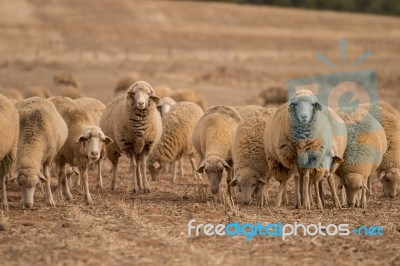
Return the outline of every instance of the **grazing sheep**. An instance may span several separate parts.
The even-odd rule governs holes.
[[[309,184],[310,170],[321,169],[318,171],[312,171],[316,176],[311,177],[315,187],[317,207],[322,209],[322,204],[319,189],[323,171],[327,154],[332,153],[334,138],[346,138],[346,130],[344,124],[332,117],[332,112],[327,108],[321,105],[311,91],[301,90],[294,94],[287,103],[278,108],[274,116],[266,127],[274,128],[265,134],[265,147],[266,155],[271,175],[275,177],[281,184],[278,192],[277,205],[280,205],[287,181],[292,173],[295,179],[295,205],[298,209],[301,205],[301,193],[302,191],[305,208],[310,208],[309,193],[308,194]],[[328,181],[335,181],[330,178]]]
[[[377,170],[379,179],[382,184],[385,197],[390,197],[392,198],[396,196],[396,189],[400,182],[400,119],[396,110],[386,103],[381,103],[380,106],[372,104],[362,104],[360,107],[369,112],[374,118],[378,120],[383,127],[387,140],[387,151],[383,156],[382,161]],[[368,181],[368,189],[371,190],[370,179]]]
[[[337,171],[346,190],[348,206],[356,206],[366,208],[366,204],[367,180],[371,173],[378,168],[387,149],[387,140],[385,132],[380,122],[373,117],[368,111],[362,108],[355,109],[353,108],[343,108],[337,111],[338,115],[343,119],[347,127],[348,137],[347,146],[344,158],[344,162],[340,165]]]
[[[101,150],[113,141],[110,138],[104,134],[102,130],[96,125],[96,121],[92,121],[92,117],[72,99],[65,97],[58,96],[50,98],[50,99],[67,124],[68,128],[68,137],[65,143],[57,154],[55,161],[58,171],[58,185],[57,192],[60,197],[62,192],[69,200],[73,199],[69,189],[69,183],[65,176],[65,168],[67,163],[73,167],[79,167],[85,190],[86,199],[86,203],[91,205],[93,202],[89,191],[88,180],[88,167],[89,163],[99,161],[101,154]]]
[[[50,168],[54,158],[59,150],[63,145],[68,135],[68,130],[67,125],[54,106],[49,100],[37,97],[32,97],[19,102],[16,106],[20,117],[19,124],[19,135],[17,155],[16,173],[13,178],[17,181],[21,189],[22,195],[22,206],[28,208],[33,207],[35,189],[38,184],[42,182],[46,183],[45,190],[46,203],[51,206],[55,206],[50,186]]]
[[[172,182],[175,182],[176,176],[175,165],[175,161],[184,155],[188,155],[194,172],[194,178],[197,178],[197,176],[194,158],[195,152],[191,140],[192,132],[195,125],[202,116],[204,111],[195,103],[182,101],[176,104],[171,109],[162,119],[162,134],[160,140],[154,147],[148,158],[148,166],[153,180],[157,180],[158,178],[159,171],[164,164],[169,162],[173,162],[173,167]]]
[[[163,117],[163,115],[169,112],[172,107],[172,106],[176,104],[176,101],[169,97],[164,97],[163,99],[162,97],[157,107],[157,108],[160,113],[161,117]]]
[[[106,152],[108,157],[112,163],[113,178],[112,185],[112,190],[115,190],[115,185],[117,173],[117,167],[119,156],[123,153],[130,158],[132,167],[132,177],[133,193],[138,193],[143,185],[143,193],[150,193],[147,181],[146,172],[146,158],[160,138],[162,129],[161,118],[156,107],[160,100],[160,98],[156,96],[150,84],[143,81],[138,81],[131,86],[126,93],[117,97],[108,104],[100,120],[100,125],[104,132],[112,138],[115,142],[107,147]]]
[[[165,85],[158,85],[153,87],[155,95],[156,95],[161,98],[167,97],[172,93],[172,89],[169,86]]]
[[[69,87],[80,88],[80,82],[76,80],[76,78],[70,73],[64,72],[60,72],[62,73],[58,73],[53,76],[53,81],[56,87],[61,86],[61,87],[65,86]]]
[[[0,93],[6,97],[11,100],[15,100],[17,102],[23,100],[24,97],[23,96],[19,89],[13,88],[6,88],[8,89],[4,89],[0,90]]]
[[[179,90],[173,91],[169,96],[177,102],[184,101],[188,101],[193,102],[197,104],[205,111],[207,110],[207,104],[205,98],[199,93],[198,92],[186,89],[181,89]]]
[[[272,117],[276,110],[277,109],[268,109],[258,106],[252,106],[248,108],[242,108],[238,111],[241,115],[241,111],[245,111],[245,117],[242,116],[243,121],[238,124],[235,136],[232,150],[234,166],[234,177],[229,185],[234,186],[238,185],[241,192],[242,199],[242,203],[249,204],[253,195],[259,193],[260,193],[260,202],[261,206],[266,205],[268,196],[267,193],[267,164],[264,147],[264,133],[266,129],[266,121]],[[251,112],[248,110],[254,110]]]
[[[52,94],[50,90],[44,87],[30,87],[25,91],[24,98],[37,97],[45,98],[49,98],[52,97]]]
[[[60,88],[59,89],[59,95],[64,97],[68,97],[72,99],[77,99],[85,97],[83,92],[75,87],[73,86],[64,86]]]
[[[282,104],[286,102],[287,100],[287,92],[281,87],[277,86],[273,86],[268,88],[267,88],[260,91],[259,96],[262,100],[263,101],[262,106],[266,106],[270,104]]]
[[[134,73],[131,74],[126,76],[120,79],[117,84],[115,88],[114,93],[115,95],[119,95],[126,92],[134,83],[140,80],[138,75]]]
[[[17,148],[19,133],[19,118],[18,113],[12,102],[6,97],[0,94],[0,137],[1,141],[0,146],[0,177],[1,199],[0,209],[8,209],[8,205],[6,193],[6,183],[8,176],[12,176],[15,165]]]
[[[232,168],[233,164],[232,157],[232,146],[237,125],[241,122],[241,117],[237,110],[228,106],[221,105],[210,107],[196,124],[193,130],[192,140],[194,148],[201,157],[200,164],[197,170],[198,173],[206,172],[208,176],[210,187],[215,200],[219,199],[219,188],[224,168],[227,172],[228,195],[231,193],[229,184],[232,179]]]
[[[90,118],[92,123],[97,126],[99,126],[100,120],[102,114],[105,109],[105,105],[100,101],[96,99],[87,97],[83,97],[85,98],[80,98],[75,100],[78,106],[85,110]],[[98,172],[98,183],[97,188],[103,188],[102,176],[101,167],[101,163],[104,159],[106,155],[105,148],[105,144],[102,149],[100,154],[100,158],[97,162]]]

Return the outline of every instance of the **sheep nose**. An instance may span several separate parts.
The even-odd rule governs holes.
[[[94,156],[97,156],[99,153],[97,151],[93,151],[90,153]]]
[[[215,189],[211,189],[212,194],[217,194],[219,189],[217,188],[213,188]]]
[[[142,107],[143,105],[144,107],[144,102],[140,101],[139,103],[138,101],[138,105]]]
[[[32,208],[33,204],[34,203],[25,202],[24,205],[24,207],[29,209]]]

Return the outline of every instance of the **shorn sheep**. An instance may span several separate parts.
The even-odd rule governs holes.
[[[34,195],[36,186],[41,182],[45,183],[45,191],[46,203],[51,206],[55,206],[50,186],[50,167],[58,151],[63,145],[68,135],[68,130],[67,125],[54,106],[49,100],[37,97],[32,97],[18,103],[17,107],[20,119],[20,126],[17,156],[17,163],[16,172],[13,178],[16,180],[21,189],[22,195],[22,207],[31,208],[34,202]]]
[[[1,141],[0,148],[0,177],[1,199],[0,209],[7,209],[8,205],[6,191],[6,185],[8,177],[12,176],[14,169],[16,160],[16,156],[19,133],[19,116],[17,111],[10,99],[0,94],[0,137]]]
[[[229,184],[232,179],[232,168],[233,164],[232,157],[232,146],[237,125],[241,122],[241,117],[237,110],[228,106],[220,105],[210,107],[196,124],[193,130],[192,140],[194,148],[201,157],[200,164],[197,170],[198,173],[202,173],[206,172],[211,190],[215,200],[219,199],[219,188],[224,169],[227,171],[227,175],[228,193],[231,194],[231,190]]]
[[[104,132],[112,138],[115,142],[106,148],[106,153],[112,164],[113,177],[112,184],[112,190],[115,190],[118,160],[121,154],[123,153],[130,158],[132,167],[132,179],[133,193],[138,193],[143,188],[144,193],[150,192],[147,181],[146,172],[146,160],[148,155],[159,140],[161,136],[162,127],[160,114],[158,112],[156,107],[160,100],[160,98],[156,96],[150,84],[143,81],[139,81],[130,86],[127,92],[113,99],[106,107],[100,121],[100,125]]]
[[[203,114],[202,109],[197,104],[190,102],[179,102],[171,108],[170,112],[166,113],[162,119],[162,133],[160,141],[155,146],[148,158],[148,166],[153,180],[158,180],[158,175],[163,165],[172,161],[173,165],[172,183],[176,178],[176,160],[185,155],[189,156],[195,177],[194,178],[198,177],[196,170],[195,161],[194,159],[195,151],[193,147],[191,139],[193,128]]]
[[[207,110],[207,103],[204,97],[199,93],[195,91],[187,89],[177,89],[179,90],[174,90],[169,96],[177,102],[184,101],[189,101],[193,102],[197,104],[205,111]]]
[[[58,96],[50,98],[57,110],[61,115],[67,124],[68,128],[68,137],[65,143],[56,156],[55,161],[58,171],[58,185],[57,192],[60,197],[62,192],[66,198],[70,200],[73,199],[69,189],[69,180],[66,180],[65,175],[65,168],[67,163],[73,167],[79,167],[85,191],[86,203],[91,205],[93,202],[89,191],[88,180],[88,167],[89,163],[99,161],[101,154],[101,150],[106,146],[112,143],[112,140],[104,134],[102,130],[97,125],[96,121],[93,121],[92,117],[72,99]]]
[[[264,143],[263,139],[265,130],[273,130],[271,129],[266,129],[266,121],[272,117],[276,110],[277,109],[269,109],[258,106],[240,108],[245,113],[244,117],[240,111],[243,121],[239,123],[236,131],[233,146],[234,177],[229,185],[234,186],[238,185],[241,192],[242,203],[249,204],[253,195],[258,195],[262,206],[267,204],[268,197],[267,192],[267,164],[264,147]],[[252,110],[251,113],[248,109]]]
[[[355,206],[365,208],[367,203],[367,181],[372,172],[378,168],[387,149],[387,141],[385,132],[380,122],[373,117],[368,111],[362,108],[343,108],[336,111],[346,124],[348,136],[347,146],[343,163],[339,165],[337,172],[346,190],[347,202],[349,206]]]

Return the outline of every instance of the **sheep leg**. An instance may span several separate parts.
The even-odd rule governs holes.
[[[147,167],[146,162],[146,158],[145,154],[143,154],[139,157],[141,157],[141,175],[143,182],[143,192],[146,193],[150,193],[150,190],[148,185],[146,171]]]
[[[301,203],[300,186],[300,175],[298,171],[298,169],[295,169],[294,175],[295,185],[295,208],[299,208],[301,207]]]
[[[86,165],[81,167],[81,174],[83,181],[85,192],[86,200],[86,204],[89,205],[93,205],[93,203],[89,189],[88,178],[88,166]]]
[[[179,161],[179,171],[178,173],[179,177],[183,177],[184,176],[183,161],[183,156],[180,156]]]
[[[171,182],[174,183],[175,183],[176,177],[176,161],[174,161],[171,163],[172,167],[172,175]]]
[[[138,185],[139,191],[143,190],[143,181],[141,173],[141,169],[142,161],[141,162],[140,158],[136,158],[137,165],[136,170],[137,181]]]
[[[285,205],[288,205],[289,203],[287,191],[287,184],[285,183],[282,197],[282,201],[283,201]]]
[[[335,180],[333,174],[329,174],[328,179],[328,184],[329,184],[332,196],[332,199],[334,203],[335,208],[337,208],[341,209],[341,207],[336,190]]]
[[[59,164],[57,168],[57,174],[58,182],[56,190],[56,197],[60,199],[64,198],[63,197],[62,194],[63,196],[62,190],[63,192],[63,179],[65,175],[65,162],[64,164],[63,162]]]
[[[303,175],[303,187],[302,185],[303,190],[302,192],[303,194],[302,196],[304,207],[307,210],[311,209],[310,208],[309,190],[310,176],[309,169],[305,169]]]
[[[103,187],[102,175],[101,168],[101,163],[102,159],[100,158],[97,163],[98,169],[98,183],[97,187],[98,189],[102,189]]]
[[[276,203],[276,206],[281,206],[282,202],[283,193],[284,193],[286,186],[286,184],[287,180],[282,180],[281,182],[280,180],[280,185],[278,191]]]
[[[313,182],[310,181],[309,184],[309,190],[308,188],[309,194],[309,199],[310,207],[313,207],[313,203],[312,190],[312,186]]]
[[[8,177],[7,175],[3,175],[0,177],[1,179],[1,198],[0,209],[8,210],[8,203],[6,193],[6,182]]]
[[[63,193],[66,198],[66,199],[71,200],[73,199],[73,197],[70,191],[69,184],[70,183],[69,181],[70,177],[67,177],[65,169],[65,166],[64,168],[64,172],[62,180],[63,188]]]
[[[319,192],[321,199],[322,206],[325,207],[325,200],[323,188],[322,184],[323,186],[321,179],[322,181],[322,175],[320,180],[319,178],[318,187],[319,185],[318,189],[319,187]]]
[[[316,205],[319,210],[322,210],[323,208],[323,207],[319,191],[319,186],[320,180],[316,179],[314,179],[314,186],[316,198]]]
[[[236,198],[236,194],[235,187],[230,186],[229,184],[233,178],[233,170],[227,170],[227,176],[226,180],[227,184],[227,191],[229,198],[233,198],[232,199]]]
[[[139,193],[138,183],[137,178],[137,164],[136,159],[134,159],[130,162],[132,162],[132,188],[133,186],[132,192],[135,193]]]
[[[53,197],[50,184],[51,176],[50,178],[49,167],[48,165],[45,166],[43,166],[43,171],[45,178],[46,176],[47,181],[45,185],[45,194],[47,206],[48,205],[52,207],[55,207],[55,203]]]
[[[42,182],[39,182],[38,185],[39,189],[42,194],[45,194],[44,188]]]
[[[363,187],[365,188],[362,188],[361,202],[361,206],[360,207],[364,209],[366,208],[367,204],[367,188]]]
[[[367,184],[368,190],[366,192],[366,196],[369,198],[371,195],[371,175],[369,175],[368,178]]]
[[[200,174],[198,173],[197,173],[196,169],[195,160],[193,156],[190,156],[190,161],[192,168],[193,174],[193,178],[194,176],[195,180],[200,180],[198,181],[202,182],[202,178]]]
[[[118,162],[118,158],[113,158],[113,160],[111,160],[112,164],[112,177],[111,190],[114,191],[116,187],[117,168]]]

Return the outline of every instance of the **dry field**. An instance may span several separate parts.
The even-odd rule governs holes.
[[[25,89],[34,85],[52,86],[51,75],[61,71],[70,71],[81,81],[86,95],[107,102],[113,97],[113,90],[118,78],[133,71],[152,84],[167,84],[174,88],[184,87],[196,90],[204,94],[210,104],[222,104],[237,105],[258,103],[257,94],[260,89],[273,85],[284,86],[286,79],[349,70],[373,69],[377,72],[381,97],[399,107],[397,96],[400,92],[400,19],[392,17],[247,6],[211,3],[152,1],[72,0],[66,1],[44,0],[0,0],[0,86]],[[74,201],[70,202],[57,201],[57,208],[46,207],[43,195],[38,191],[33,210],[19,209],[20,192],[16,184],[9,185],[10,210],[0,214],[0,265],[153,265],[158,264],[199,265],[245,264],[336,265],[400,264],[400,197],[390,201],[382,198],[382,189],[377,180],[367,209],[334,209],[328,193],[325,211],[293,209],[292,183],[289,190],[290,204],[279,208],[274,207],[274,198],[268,207],[233,205],[198,201],[196,184],[190,174],[189,161],[185,162],[185,176],[172,185],[165,174],[160,182],[150,182],[151,194],[131,194],[128,160],[123,159],[116,191],[110,192],[110,163],[105,164],[104,190],[95,189],[95,177],[90,181],[94,206],[85,206],[83,190],[73,188]],[[227,224],[236,221],[244,223],[269,222],[295,223],[349,223],[350,227],[364,225],[381,225],[384,229],[384,237],[292,237],[285,241],[272,237],[258,237],[248,242],[242,237],[187,237],[187,223],[194,218],[199,223]],[[348,39],[347,65],[341,67],[338,44],[340,38]],[[314,56],[317,51],[323,52],[339,66],[334,69],[320,63]],[[354,69],[349,66],[367,49],[373,50],[373,56]],[[270,194],[273,199],[277,191],[277,183],[273,182]]]

